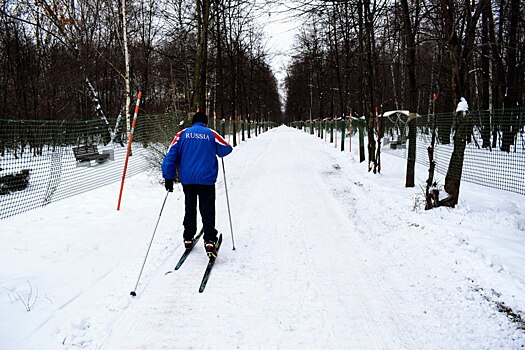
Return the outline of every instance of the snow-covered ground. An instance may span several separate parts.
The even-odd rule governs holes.
[[[182,237],[183,196],[180,187],[168,195],[135,297],[131,297],[166,194],[157,173],[143,173],[126,180],[120,212],[116,211],[119,183],[54,203],[1,221],[0,270],[0,349],[435,349],[517,349],[525,347],[525,330],[497,308],[498,302],[522,316],[525,310],[525,196],[462,182],[459,207],[425,210],[421,187],[404,188],[405,160],[382,153],[382,174],[368,174],[366,164],[359,164],[355,146],[351,155],[307,133],[282,126],[241,144],[225,161],[236,251],[232,247],[222,169],[217,184],[217,226],[224,235],[224,243],[204,294],[197,292],[207,261],[201,241],[180,270],[171,272],[183,250]],[[417,165],[416,183],[423,186],[428,170]]]

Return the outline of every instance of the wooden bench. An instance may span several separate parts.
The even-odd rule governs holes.
[[[94,144],[90,145],[81,145],[77,147],[73,147],[73,152],[76,159],[79,163],[89,162],[93,160],[98,161],[96,162],[101,163],[105,161],[110,157],[110,153],[99,153],[97,146]]]
[[[8,194],[12,192],[19,191],[23,190],[27,188],[29,184],[29,180],[30,170],[28,169],[24,169],[16,173],[13,173],[1,176],[0,177],[0,195],[4,195]]]
[[[390,148],[393,149],[405,148],[406,146],[406,145],[403,141],[399,140],[395,140],[397,141],[392,141],[390,144]]]

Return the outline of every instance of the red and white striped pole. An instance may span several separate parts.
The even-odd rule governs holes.
[[[120,210],[120,207],[122,195],[127,168],[130,152],[131,154],[131,146],[134,132],[138,115],[139,107],[142,94],[141,88],[139,85],[139,89],[135,109],[134,116],[128,142],[126,155],[121,184],[118,202],[117,210]]]

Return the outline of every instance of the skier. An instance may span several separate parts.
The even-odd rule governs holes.
[[[203,226],[205,248],[209,257],[215,258],[217,254],[217,231],[215,227],[215,185],[218,173],[218,165],[217,156],[221,158],[231,153],[233,149],[216,131],[207,128],[208,118],[204,112],[197,112],[192,118],[192,126],[177,133],[162,163],[162,171],[166,190],[172,193],[174,180],[178,171],[178,177],[182,185],[185,196],[185,214],[183,223],[184,229],[183,238],[186,249],[192,249],[197,229],[197,198],[199,203],[199,210],[201,215]]]

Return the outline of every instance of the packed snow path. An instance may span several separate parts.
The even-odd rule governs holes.
[[[172,259],[145,288],[129,312],[112,333],[106,348],[171,348],[180,345],[194,348],[291,349],[303,348],[320,349],[351,348],[391,349],[404,347],[421,348],[413,335],[408,334],[405,317],[380,276],[383,272],[376,266],[367,264],[354,219],[347,217],[323,179],[336,169],[329,157],[321,164],[315,162],[312,154],[321,150],[313,138],[284,127],[273,136],[254,140],[234,155],[236,167],[226,166],[237,244],[235,252],[227,245],[229,230],[227,211],[219,210],[219,225],[223,230],[225,242],[204,295],[196,294],[206,261],[203,250],[195,249],[181,269],[167,276],[162,274],[177,261]],[[218,204],[224,207],[224,198],[220,194]],[[136,340],[138,344],[130,344],[130,335]]]
[[[168,197],[148,260],[134,298],[128,295],[134,286],[165,193],[162,186],[142,175],[127,180],[121,212],[114,213],[118,184],[84,197],[83,201],[88,207],[98,202],[104,218],[93,221],[79,208],[75,221],[64,217],[58,228],[77,222],[88,247],[78,259],[78,287],[52,306],[51,316],[27,328],[24,338],[12,343],[12,349],[36,348],[43,343],[48,348],[131,349],[518,349],[525,337],[490,301],[505,290],[508,304],[523,302],[523,285],[500,270],[457,242],[461,237],[453,231],[461,217],[446,209],[424,212],[417,209],[414,200],[421,190],[403,188],[403,171],[398,169],[399,159],[383,156],[383,174],[371,174],[349,154],[337,151],[333,145],[301,131],[285,127],[279,127],[241,144],[225,161],[236,250],[232,248],[222,170],[217,183],[217,226],[223,234],[223,245],[205,291],[199,295],[198,289],[207,261],[202,242],[197,245],[180,270],[171,272],[183,251],[182,238],[183,194],[179,187]],[[465,222],[462,230],[475,230],[471,222]],[[45,217],[45,207],[38,215]],[[38,225],[38,218],[28,224]]]

